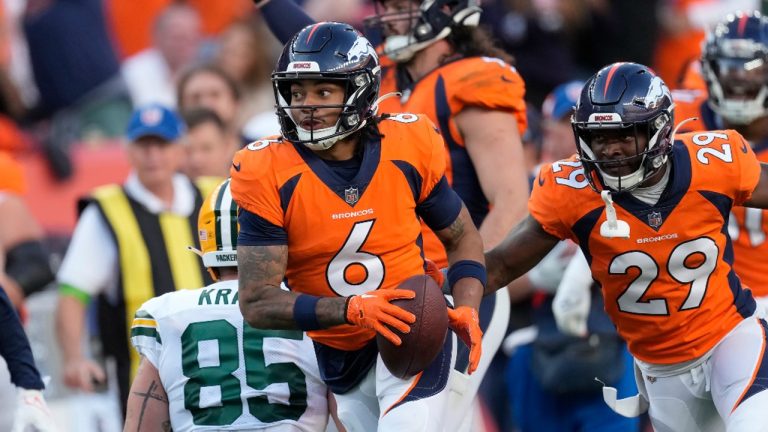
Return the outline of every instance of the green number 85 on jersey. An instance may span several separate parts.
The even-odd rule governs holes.
[[[192,413],[194,424],[202,426],[224,426],[232,424],[243,414],[244,404],[241,395],[241,382],[234,374],[240,366],[240,350],[238,346],[237,328],[227,321],[221,320],[191,323],[181,335],[182,363],[183,374],[189,379],[184,388],[184,406]],[[298,420],[304,413],[307,407],[306,376],[296,364],[290,362],[266,364],[264,352],[264,338],[275,338],[303,340],[303,333],[299,331],[281,330],[258,330],[245,325],[243,329],[243,354],[245,366],[245,383],[255,391],[265,391],[268,386],[279,383],[287,384],[290,394],[288,404],[270,403],[266,394],[246,398],[248,410],[255,418],[264,423],[270,423],[282,420]],[[200,345],[208,341],[218,345],[218,364],[200,364]],[[201,406],[201,398],[208,402],[215,394],[220,394],[218,401]],[[209,397],[200,398],[203,392]]]

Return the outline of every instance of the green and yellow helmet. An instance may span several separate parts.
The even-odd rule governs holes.
[[[229,178],[216,187],[203,203],[199,212],[198,223],[198,234],[201,251],[199,251],[205,267],[211,268],[224,267],[237,267],[237,259],[236,248],[239,229],[237,216],[238,207],[232,197]]]

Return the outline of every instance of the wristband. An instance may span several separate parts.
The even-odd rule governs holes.
[[[321,297],[302,294],[295,299],[293,314],[293,318],[299,329],[304,331],[317,330],[321,328],[316,316],[316,306]]]
[[[474,278],[480,281],[483,287],[485,288],[487,283],[487,275],[485,266],[477,261],[469,260],[460,260],[449,267],[447,275],[448,282],[451,292],[453,291],[453,287],[460,279],[467,278]]]

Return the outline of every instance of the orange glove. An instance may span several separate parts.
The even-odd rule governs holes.
[[[398,299],[411,299],[415,297],[415,292],[408,290],[388,289],[372,291],[365,294],[350,297],[347,302],[346,319],[349,324],[374,330],[383,336],[392,343],[397,346],[401,345],[401,339],[384,324],[392,327],[403,333],[409,333],[411,329],[410,324],[414,323],[416,319],[415,315],[397,306],[391,304],[390,301]]]
[[[481,357],[482,351],[481,345],[482,341],[482,330],[480,329],[478,313],[474,308],[467,306],[461,306],[454,309],[448,307],[448,312],[449,326],[457,335],[470,349],[468,372],[471,375],[477,368]]]
[[[425,259],[426,267],[425,274],[433,279],[437,283],[438,287],[442,290],[445,282],[445,277],[443,273],[437,265],[436,263],[428,259]]]

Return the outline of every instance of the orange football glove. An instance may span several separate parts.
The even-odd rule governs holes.
[[[394,289],[372,291],[365,294],[350,297],[347,303],[346,319],[349,324],[374,330],[397,346],[401,345],[401,339],[386,326],[392,327],[403,333],[409,333],[411,329],[410,324],[414,323],[416,319],[415,315],[397,306],[391,304],[390,301],[398,299],[411,299],[415,297],[415,291]]]
[[[480,329],[478,313],[474,308],[467,306],[461,306],[454,309],[448,307],[448,312],[449,326],[457,335],[470,349],[468,372],[471,375],[477,368],[481,357],[482,351],[481,345],[482,341],[482,330]]]
[[[438,287],[442,290],[445,282],[445,276],[436,263],[428,259],[425,259],[426,267],[425,274],[433,279],[437,283]]]

